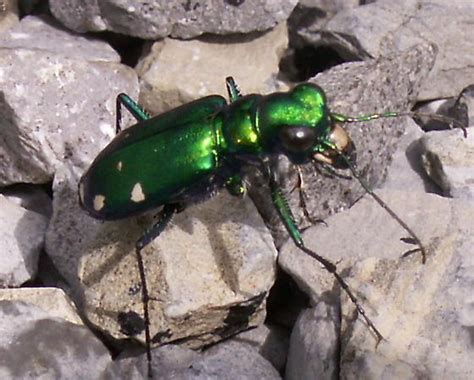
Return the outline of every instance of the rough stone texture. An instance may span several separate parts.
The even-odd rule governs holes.
[[[444,198],[430,194],[382,191],[378,193],[415,231],[428,250],[428,262],[423,266],[418,254],[400,258],[405,251],[414,247],[398,240],[408,235],[386,212],[371,199],[363,199],[348,211],[328,218],[328,227],[316,227],[305,231],[306,245],[317,249],[319,253],[338,263],[338,269],[355,292],[369,316],[386,339],[375,349],[375,340],[361,320],[355,316],[353,304],[343,295],[340,377],[349,379],[412,378],[469,378],[473,376],[472,356],[473,300],[472,296],[473,270],[474,206],[472,202]],[[280,263],[310,295],[314,303],[327,300],[333,277],[324,272],[314,260],[297,251],[289,243],[280,254]],[[334,288],[330,300],[336,295]]]
[[[157,344],[182,339],[188,346],[197,347],[219,340],[240,330],[260,324],[265,316],[265,298],[274,280],[276,252],[270,235],[249,199],[239,199],[224,192],[213,199],[190,208],[177,215],[170,226],[152,243],[143,250],[150,298],[151,330]],[[152,223],[151,218],[132,219],[116,222],[101,222],[88,217],[79,207],[77,200],[77,178],[72,174],[73,170],[66,167],[56,173],[54,187],[54,214],[48,230],[46,248],[58,269],[71,285],[75,300],[93,323],[116,337],[124,338],[127,331],[141,332],[143,328],[140,284],[134,249],[135,243]]]
[[[310,80],[320,85],[327,94],[330,111],[352,116],[387,111],[401,111],[409,109],[415,100],[417,90],[430,69],[434,59],[434,52],[431,46],[421,45],[395,57],[383,58],[373,61],[342,64]],[[359,123],[353,123],[344,125],[356,147],[358,169],[370,185],[374,186],[382,181],[386,169],[397,146],[399,139],[405,128],[406,119],[397,118]],[[356,180],[351,180],[324,175],[325,171],[317,172],[312,164],[302,166],[308,212],[316,219],[323,218],[352,204],[365,193]],[[267,184],[261,182],[254,191],[250,187],[250,194],[265,219],[274,231],[278,247],[288,235],[281,225],[280,220],[269,200],[269,192],[262,191]],[[298,191],[290,192],[297,182],[296,169],[283,159],[281,163],[281,182],[289,197],[291,207],[300,221],[300,228],[310,225],[302,216],[302,211],[299,205]],[[347,176],[349,171],[339,171]],[[252,181],[257,184],[258,177]]]
[[[61,55],[70,59],[75,59],[84,60],[92,62],[111,62],[120,63],[120,57],[107,42],[84,37],[80,35],[73,34],[63,28],[52,18],[45,16],[40,17],[32,16],[27,16],[22,19],[20,23],[10,29],[6,32],[0,35],[0,47],[14,49],[26,49]]]
[[[258,327],[241,333],[231,339],[227,342],[234,342],[247,344],[255,349],[279,371],[284,369],[288,352],[289,335],[287,331],[275,325],[270,326],[262,325]],[[221,346],[227,344],[226,342],[220,344]]]
[[[16,289],[0,289],[0,301],[21,301],[29,304],[34,305],[46,313],[52,318],[61,318],[71,323],[78,325],[83,325],[82,319],[78,316],[76,308],[71,301],[61,289],[57,288],[20,288]]]
[[[360,0],[300,0],[297,5],[310,8],[317,8],[324,12],[331,13],[336,13],[344,9],[349,8],[353,8],[359,6]]]
[[[206,33],[220,34],[243,33],[268,30],[277,24],[286,20],[297,3],[297,0],[270,0],[248,1],[235,0],[183,1],[157,0],[139,3],[135,1],[113,0],[100,1],[94,0],[50,0],[51,12],[67,27],[78,32],[111,30],[115,32],[147,39],[157,39],[168,36],[183,38],[191,38]]]
[[[420,140],[425,134],[417,124],[411,119],[409,119],[404,135],[400,139],[398,147],[394,154],[385,179],[380,188],[387,189],[424,192],[433,193],[440,193],[438,186],[432,181],[426,173],[423,167],[421,157],[422,152]]]
[[[0,0],[0,33],[3,33],[14,25],[19,22],[18,9],[18,0]]]
[[[0,378],[8,379],[95,379],[104,370],[111,361],[110,355],[104,345],[85,327],[74,324],[52,316],[36,306],[17,301],[0,301]]]
[[[166,380],[176,379],[211,380],[232,380],[236,379],[249,380],[257,379],[268,380],[276,380],[281,378],[273,366],[258,353],[255,349],[244,343],[230,342],[223,344],[219,344],[206,351],[199,353],[181,347],[170,345],[160,347],[152,351],[153,361],[154,378]],[[146,363],[143,354],[141,357],[118,360],[109,367],[106,373],[113,379],[118,378],[129,379],[141,376],[145,373]]]
[[[281,378],[275,368],[256,351],[248,345],[234,342],[230,342],[224,345],[218,345],[207,350],[202,360],[196,363],[186,370],[189,378],[204,380],[210,378],[230,380],[237,379],[249,379],[276,380]],[[239,360],[234,360],[239,357]]]
[[[25,184],[18,184],[0,189],[0,193],[4,195],[8,200],[27,210],[35,212],[44,216],[49,219],[52,214],[52,201],[51,199],[43,188],[37,185]]]
[[[154,378],[160,379],[186,379],[185,375],[180,377],[175,376],[178,372],[183,372],[191,366],[193,362],[197,362],[201,359],[202,354],[187,348],[176,345],[171,344],[159,347],[152,350],[152,354],[153,372]],[[147,372],[147,364],[145,354],[138,356],[127,357],[121,355],[113,362],[109,366],[106,371],[106,378],[115,379],[132,379],[145,377]]]
[[[448,2],[444,0],[405,0],[401,1],[381,0],[371,4],[341,11],[327,24],[323,31],[316,29],[313,34],[307,30],[306,36],[315,43],[329,44],[339,50],[343,55],[362,58],[384,56],[395,51],[402,52],[420,43],[435,43],[439,51],[435,65],[427,80],[420,90],[419,99],[426,100],[457,95],[464,87],[474,82],[474,42],[471,31],[474,20],[474,2],[459,0]]]
[[[168,39],[154,43],[149,54],[138,63],[137,70],[140,80],[140,102],[151,114],[157,114],[201,97],[211,94],[219,94],[228,99],[225,83],[225,78],[232,75],[244,94],[253,93],[269,93],[277,90],[276,76],[279,70],[279,62],[284,51],[288,47],[287,25],[282,24],[271,31],[255,38],[250,38],[245,36],[223,37],[210,37],[206,39],[187,41]],[[281,83],[280,88],[286,87]]]
[[[306,310],[301,313],[292,332],[290,343],[290,347],[285,375],[285,379],[289,380],[310,379],[338,379],[338,364],[339,334],[340,328],[338,308],[321,302],[314,308]]]
[[[440,131],[427,133],[421,140],[423,165],[426,172],[432,179],[442,190],[444,195],[456,198],[462,198],[468,200],[474,200],[474,127],[467,128],[467,137],[465,138],[460,130]]]
[[[48,222],[48,218],[35,212],[29,211],[11,202],[2,195],[0,195],[0,242],[1,246],[0,250],[2,253],[0,263],[0,287],[6,287],[19,286],[34,276],[36,272],[39,253],[43,245],[45,232]]]
[[[62,165],[64,160],[70,159],[78,166],[85,162],[89,163],[99,150],[112,136],[114,132],[115,95],[123,90],[136,97],[138,86],[136,75],[131,69],[114,62],[104,62],[105,57],[111,57],[110,48],[104,48],[104,54],[100,55],[97,51],[99,44],[91,42],[91,54],[86,53],[86,40],[81,37],[76,37],[85,57],[85,60],[66,58],[65,54],[70,54],[73,38],[62,31],[52,32],[52,27],[38,20],[27,18],[24,26],[20,22],[21,39],[13,32],[0,43],[0,186],[19,182],[34,183],[43,183],[51,180],[57,167]],[[101,58],[101,62],[90,62],[86,60],[88,56],[94,59]],[[4,47],[8,39],[14,48]],[[53,46],[53,52],[46,50],[47,46]],[[87,141],[93,145],[85,147]],[[78,151],[77,146],[85,148]],[[40,48],[34,48],[35,44]]]

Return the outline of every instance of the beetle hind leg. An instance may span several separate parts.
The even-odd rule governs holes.
[[[162,233],[171,220],[175,213],[181,210],[181,206],[177,204],[166,204],[160,212],[158,213],[156,222],[152,225],[136,243],[136,247],[135,247],[141,285],[142,294],[143,312],[145,323],[145,333],[146,347],[147,365],[148,377],[152,379],[152,367],[151,344],[150,321],[148,305],[150,298],[148,291],[146,280],[145,269],[143,261],[143,257],[141,253],[142,249],[150,243]]]

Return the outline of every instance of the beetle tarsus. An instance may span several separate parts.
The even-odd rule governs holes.
[[[142,297],[143,312],[145,324],[146,355],[147,361],[147,374],[148,378],[153,378],[152,363],[151,346],[150,323],[148,304],[149,298],[143,261],[143,258],[141,254],[142,247],[139,246],[137,241],[136,254],[141,283]]]

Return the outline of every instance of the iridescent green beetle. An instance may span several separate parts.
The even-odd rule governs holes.
[[[79,187],[80,205],[94,218],[108,220],[125,218],[160,207],[157,221],[135,245],[141,278],[149,372],[151,376],[151,362],[148,305],[148,295],[141,254],[141,250],[164,230],[174,214],[195,201],[211,195],[218,189],[224,187],[233,195],[242,195],[245,190],[242,174],[242,167],[250,163],[257,166],[268,179],[273,202],[291,238],[297,247],[317,260],[332,274],[354,303],[379,342],[383,337],[366,315],[364,310],[346,283],[336,271],[336,265],[306,247],[285,197],[278,185],[275,158],[279,152],[299,163],[315,160],[338,167],[351,167],[355,160],[355,147],[340,123],[370,120],[383,117],[398,117],[399,113],[375,114],[354,118],[332,113],[328,109],[324,91],[316,85],[309,83],[300,84],[290,91],[263,96],[254,94],[242,96],[232,78],[226,78],[230,104],[221,96],[213,95],[192,102],[152,118],[124,93],[117,96],[117,137],[100,153],[80,180]],[[135,125],[120,132],[120,106],[125,106],[139,122]],[[408,229],[416,243],[422,248],[418,238]]]

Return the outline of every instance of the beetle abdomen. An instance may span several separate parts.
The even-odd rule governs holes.
[[[123,145],[118,149],[105,149],[93,163],[80,182],[80,198],[82,206],[95,218],[104,219],[119,219],[143,212],[171,202],[213,173],[218,165],[218,143],[214,125],[215,119],[211,117],[164,130],[156,134],[130,144]],[[134,128],[148,128],[137,124],[121,133],[134,133]]]

